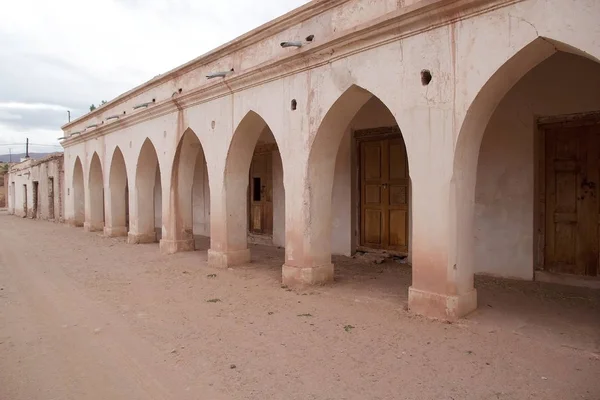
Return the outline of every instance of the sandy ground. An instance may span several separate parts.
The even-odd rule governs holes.
[[[379,265],[336,256],[336,284],[298,292],[280,286],[281,249],[253,246],[254,264],[234,269],[212,269],[206,265],[206,251],[161,257],[157,245],[126,245],[122,239],[111,239],[59,224],[21,219],[0,212],[0,400],[104,399],[495,399],[600,399],[600,291],[504,280],[477,279],[480,309],[459,323],[449,324],[410,315],[406,310],[407,288],[410,282],[410,268],[392,261]],[[207,240],[200,239],[197,246],[206,250]]]

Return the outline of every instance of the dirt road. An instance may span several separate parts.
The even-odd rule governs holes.
[[[58,224],[20,219],[0,213],[0,400],[101,399],[577,399],[600,399],[600,310],[598,294],[590,291],[558,291],[487,282],[479,289],[484,308],[460,323],[446,324],[410,315],[405,311],[407,270],[392,264],[372,273],[356,274],[340,275],[338,284],[297,293],[279,285],[280,251],[257,248],[253,251],[259,261],[250,266],[225,270],[208,268],[205,251],[161,257],[157,245],[127,245],[120,239],[110,239]]]

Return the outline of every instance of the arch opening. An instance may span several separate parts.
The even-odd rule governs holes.
[[[136,169],[135,206],[136,217],[131,220],[129,239],[129,243],[151,243],[156,242],[160,239],[162,232],[162,197],[161,174],[160,167],[156,150],[150,139],[146,139],[141,148]]]
[[[210,195],[209,176],[207,163],[203,148],[196,134],[191,129],[187,129],[179,142],[175,155],[171,182],[172,186],[171,193],[175,197],[174,202],[176,206],[176,215],[174,219],[175,229],[175,240],[180,241],[190,241],[193,249],[208,250],[210,243]]]
[[[105,230],[105,234],[112,237],[121,236],[126,236],[129,230],[129,187],[125,160],[121,149],[117,146],[113,153],[109,176],[109,188],[108,186],[110,207],[107,214],[107,222]]]
[[[83,227],[85,218],[85,206],[84,183],[84,177],[82,164],[80,158],[77,157],[74,164],[73,173],[72,189],[73,191],[72,197],[73,211],[73,225],[79,227]]]
[[[454,183],[456,187],[457,220],[463,223],[456,224],[457,264],[462,266],[463,285],[473,285],[474,273],[527,280],[545,280],[556,274],[580,277],[600,275],[598,247],[598,211],[600,205],[595,203],[595,188],[600,182],[600,165],[594,164],[600,152],[600,64],[565,45],[548,47],[548,41],[536,39],[505,63],[484,86],[470,107],[458,137],[454,167]],[[507,75],[515,80],[507,82]]]
[[[87,230],[94,231],[103,230],[104,226],[104,189],[102,168],[98,154],[94,153],[91,160],[88,180],[89,202],[89,214],[87,217],[85,226]]]
[[[237,264],[249,261],[248,241],[255,246],[263,245],[284,247],[285,243],[285,204],[284,173],[282,159],[276,139],[266,121],[255,112],[251,111],[242,119],[234,134],[227,156],[225,171],[225,184],[227,219],[227,252],[236,252],[241,255],[240,260],[232,262]]]
[[[308,186],[310,190],[310,252],[319,265],[331,265],[331,254],[353,256],[358,252],[370,261],[372,255],[391,257],[403,262],[409,261],[411,246],[410,181],[407,150],[402,133],[394,116],[385,104],[373,94],[357,86],[352,86],[335,102],[323,120],[312,145],[308,165]],[[347,265],[340,258],[338,274],[354,274],[353,265]]]

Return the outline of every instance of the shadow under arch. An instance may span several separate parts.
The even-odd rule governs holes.
[[[108,191],[109,207],[106,211],[106,224],[104,232],[106,236],[114,237],[121,236],[127,236],[128,230],[129,202],[127,169],[124,156],[119,146],[115,146],[111,160],[108,181]]]
[[[85,201],[84,178],[82,163],[80,157],[77,156],[73,165],[72,187],[73,189],[73,217],[72,224],[77,227],[81,227],[84,225],[85,215]]]

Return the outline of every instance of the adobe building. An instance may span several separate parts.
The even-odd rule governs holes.
[[[3,171],[0,171],[0,208],[6,208],[8,200],[7,201],[8,193],[8,173]]]
[[[333,280],[332,254],[352,255],[357,249],[408,255],[413,270],[408,306],[413,312],[448,319],[462,317],[477,307],[474,273],[523,279],[597,279],[599,271],[600,95],[600,2],[552,0],[315,0],[210,52],[125,93],[64,127],[65,217],[71,224],[112,236],[127,236],[129,243],[159,242],[163,253],[194,250],[194,236],[210,236],[209,264],[230,267],[252,261],[248,242],[267,243],[285,247],[281,278],[284,285],[319,285]]]
[[[63,196],[64,186],[63,153],[55,153],[38,160],[28,159],[12,165],[7,175],[8,179],[8,213],[25,218],[39,219],[63,222],[64,210]]]

